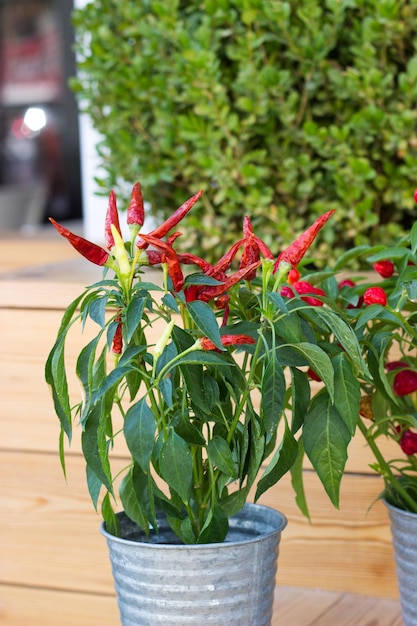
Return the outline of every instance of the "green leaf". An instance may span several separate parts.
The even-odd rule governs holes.
[[[97,297],[90,302],[88,307],[88,311],[90,318],[102,328],[104,328],[105,324],[107,300],[108,300],[107,296],[102,297]]]
[[[204,336],[208,337],[215,345],[219,350],[224,350],[221,341],[217,319],[213,311],[209,305],[203,301],[195,300],[195,301],[187,303],[187,309],[196,326],[200,329]]]
[[[360,400],[361,393],[360,389],[360,385],[354,372],[351,364],[348,360],[345,354],[342,353],[333,359],[333,363],[335,372],[335,387],[337,391],[335,398],[335,406],[345,423],[349,431],[352,437],[355,432],[359,416]]]
[[[298,443],[298,453],[297,458],[290,470],[291,474],[291,483],[294,490],[296,503],[300,510],[310,522],[310,516],[306,499],[303,479],[304,473],[303,469],[304,451],[304,447],[301,439]]]
[[[45,379],[51,388],[55,411],[59,419],[62,428],[66,434],[69,441],[71,441],[72,431],[72,416],[68,390],[65,362],[65,344],[66,332],[64,332],[57,340],[48,357],[45,368]]]
[[[328,394],[324,392],[316,396],[313,400],[309,411],[306,417],[302,435],[305,450],[332,503],[338,508],[339,502],[340,483],[347,458],[347,448],[350,440],[350,436],[347,426],[337,410],[333,405]]]
[[[286,386],[284,373],[280,363],[275,356],[272,355],[265,368],[262,379],[261,394],[261,415],[267,442],[273,437],[280,419],[284,404],[285,398]]]
[[[291,368],[291,381],[292,403],[292,415],[291,430],[294,435],[303,424],[304,420],[310,401],[311,393],[310,382],[305,372],[303,372],[296,368]]]
[[[126,338],[127,343],[130,343],[131,340],[141,322],[145,305],[147,298],[139,293],[134,295],[127,309],[125,318]]]
[[[236,465],[233,458],[232,453],[225,439],[215,435],[208,443],[207,450],[209,458],[213,465],[226,475],[232,478],[237,478]]]
[[[298,450],[298,444],[290,430],[285,419],[285,431],[281,442],[274,454],[272,459],[258,483],[255,496],[255,502],[266,491],[275,484],[290,470],[297,458]]]
[[[123,478],[120,487],[120,498],[125,512],[129,518],[133,521],[145,532],[146,536],[149,536],[149,526],[147,513],[143,506],[147,499],[145,495],[148,488],[148,480],[146,475],[136,466],[131,468],[127,474]]]
[[[103,413],[101,405],[97,405],[88,413],[85,425],[85,429],[81,435],[82,450],[86,461],[90,468],[111,494],[112,492],[112,481],[110,468],[105,430],[106,426],[106,419]]]
[[[159,467],[161,476],[166,482],[181,498],[186,505],[188,503],[191,491],[193,466],[191,452],[186,442],[176,434],[174,430],[170,429],[168,439],[164,443],[161,450],[159,458]]]
[[[105,524],[106,531],[112,535],[117,537],[121,537],[121,531],[120,524],[118,518],[114,512],[110,500],[110,496],[108,492],[103,499],[101,509],[102,516]]]
[[[303,342],[299,344],[292,344],[291,346],[294,350],[303,355],[316,374],[319,376],[325,385],[332,401],[334,400],[334,373],[331,361],[328,355],[319,347],[313,344]],[[278,348],[279,353],[280,348]]]
[[[126,414],[124,422],[124,435],[129,449],[134,459],[145,473],[149,470],[149,464],[153,451],[155,441],[156,423],[154,415],[146,403],[146,399],[143,398],[130,407]]]
[[[114,395],[115,389],[123,379],[132,369],[128,364],[124,366],[118,366],[113,370],[109,374],[100,384],[97,390],[93,393],[92,398],[92,404],[95,404],[99,401],[110,391],[112,396]]]
[[[225,540],[229,526],[228,518],[227,516],[219,504],[216,504],[209,512],[205,522],[197,540],[197,544],[216,543],[221,543]]]
[[[102,485],[102,483],[97,476],[92,470],[90,466],[87,463],[86,468],[86,475],[88,490],[95,509],[97,509],[98,500]]]
[[[316,312],[325,322],[349,356],[354,364],[355,368],[357,372],[361,371],[363,364],[360,348],[357,338],[353,330],[344,320],[340,318],[338,313],[323,307],[316,307]]]

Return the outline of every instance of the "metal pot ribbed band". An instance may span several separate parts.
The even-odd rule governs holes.
[[[391,525],[391,530],[392,534],[398,584],[400,595],[404,626],[417,626],[417,514],[406,512],[387,504]]]

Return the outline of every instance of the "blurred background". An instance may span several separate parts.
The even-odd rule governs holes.
[[[0,230],[29,229],[45,222],[49,215],[60,221],[80,219],[82,215],[79,132],[79,125],[76,102],[67,85],[68,77],[74,74],[73,33],[70,18],[73,3],[66,0],[0,0]]]

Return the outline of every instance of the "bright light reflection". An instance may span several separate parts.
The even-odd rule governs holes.
[[[36,107],[29,107],[24,116],[24,123],[31,131],[36,132],[40,130],[45,127],[46,123],[46,116],[45,112],[42,108]]]

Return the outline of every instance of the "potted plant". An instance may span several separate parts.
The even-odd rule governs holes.
[[[321,281],[319,276],[314,288],[321,289],[344,312],[359,341],[366,366],[362,371],[366,374],[361,380],[362,393],[358,426],[375,458],[372,468],[383,478],[384,486],[381,496],[387,507],[391,525],[402,609],[405,626],[417,626],[417,372],[417,222],[408,235],[400,238],[395,245],[361,246],[354,248],[340,258],[333,269],[335,273]],[[362,260],[368,272],[354,274],[352,267],[363,267]],[[379,444],[384,439],[391,440],[388,448]],[[344,272],[344,279],[340,281],[340,272]]]
[[[234,623],[260,625],[270,623],[278,540],[286,520],[280,513],[247,501],[258,498],[290,470],[300,510],[309,515],[302,480],[302,459],[307,454],[333,504],[338,507],[340,483],[359,411],[360,391],[358,379],[364,367],[356,335],[336,306],[316,306],[320,295],[313,294],[287,299],[280,293],[297,272],[296,268],[333,211],[326,212],[280,254],[273,253],[254,231],[249,217],[244,217],[242,237],[223,253],[215,266],[182,247],[177,227],[201,196],[199,191],[150,233],[143,232],[144,210],[140,184],[134,185],[126,216],[132,234],[127,242],[122,239],[115,194],[111,192],[105,222],[105,248],[77,236],[51,219],[55,227],[84,257],[104,268],[103,279],[86,288],[67,308],[46,365],[46,374],[61,427],[60,458],[65,471],[64,438],[71,440],[74,419],[80,427],[82,450],[86,461],[88,489],[95,507],[101,506],[104,533],[109,543],[123,624],[174,623],[174,615],[184,624]],[[81,395],[69,392],[65,347],[73,333],[92,323],[96,330],[81,351],[74,368],[81,385]],[[120,475],[113,465],[115,457],[127,453],[130,461]],[[318,393],[311,393],[312,372],[323,381]],[[146,270],[160,267],[160,279],[154,280]],[[196,592],[196,613],[192,613],[191,591]],[[126,569],[134,572],[134,581],[128,583]],[[214,562],[221,570],[213,580]],[[161,583],[164,569],[169,581]],[[132,597],[139,591],[138,604]]]

